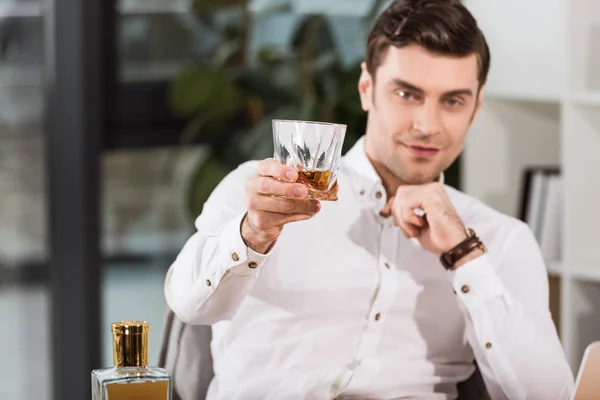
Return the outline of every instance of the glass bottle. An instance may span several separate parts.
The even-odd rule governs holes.
[[[161,368],[148,366],[148,345],[149,323],[142,321],[122,321],[111,324],[113,343],[113,359],[114,367],[93,370],[91,375],[92,381],[92,400],[132,400],[136,399],[153,400],[172,400],[172,387],[171,378],[167,371]]]

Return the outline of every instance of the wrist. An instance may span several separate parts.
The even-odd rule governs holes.
[[[469,235],[465,229],[457,229],[454,233],[447,236],[446,245],[441,248],[442,252],[443,253],[451,252],[450,251],[463,242],[468,239]]]
[[[449,270],[455,270],[468,263],[478,258],[484,254],[484,250],[477,248],[456,262],[452,268]]]
[[[266,233],[253,226],[248,219],[247,213],[242,220],[240,231],[242,239],[247,247],[260,254],[266,254],[271,248],[278,237],[280,232],[276,234],[270,233]]]
[[[469,234],[465,233],[464,239],[447,251],[441,254],[440,259],[443,266],[448,270],[454,270],[474,260],[482,255],[486,252],[486,248],[473,229],[469,229]]]

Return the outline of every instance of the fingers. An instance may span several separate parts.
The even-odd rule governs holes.
[[[252,226],[259,231],[265,232],[274,227],[282,227],[289,223],[297,222],[307,220],[313,217],[317,213],[307,214],[284,214],[265,211],[252,213]]]
[[[396,225],[400,228],[404,235],[408,238],[418,237],[421,233],[421,229],[426,228],[426,222],[423,217],[420,217],[415,214],[412,208],[404,207],[400,206],[400,210],[397,205],[394,209],[394,220]]]
[[[380,212],[380,215],[385,218],[390,217],[393,213],[393,209],[395,201],[395,197],[391,197],[387,202],[384,207]]]
[[[297,183],[299,173],[293,168],[285,166],[274,159],[267,159],[260,162],[255,174],[245,182],[246,190],[247,213],[242,228],[242,237],[247,245],[264,253],[263,249],[268,249],[281,233],[284,225],[294,222],[310,219],[320,211],[321,205],[319,201],[308,199],[308,188],[301,183]]]
[[[249,196],[254,195],[272,196],[273,195],[291,198],[304,199],[308,196],[308,191],[304,184],[298,183],[293,183],[275,179],[271,177],[258,176],[251,179],[247,182],[247,191]]]
[[[397,224],[405,236],[405,237],[409,238],[418,237],[420,234],[420,230],[419,228],[415,226],[410,224],[403,220],[399,220]]]
[[[269,158],[261,161],[258,167],[258,175],[265,177],[270,177],[289,182],[295,182],[298,178],[298,172],[294,168],[283,165],[279,162],[273,158]]]
[[[320,203],[315,200],[305,200],[259,195],[249,196],[247,202],[248,211],[259,211],[283,214],[295,214],[312,215],[320,210]]]
[[[425,227],[425,221],[424,216],[422,217],[415,214],[414,210],[410,208],[407,207],[402,210],[403,212],[403,217],[406,222],[416,227],[421,228]]]
[[[309,219],[321,210],[320,201],[308,199],[308,188],[301,183],[297,183],[298,173],[294,168],[282,165],[274,158],[261,161],[254,176],[246,181],[247,220],[255,231],[267,236],[271,239],[276,238],[285,224]]]

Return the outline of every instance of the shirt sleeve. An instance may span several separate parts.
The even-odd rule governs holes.
[[[254,171],[256,164],[249,162],[242,165],[228,175],[215,189],[205,204],[201,214],[196,221],[196,231],[187,241],[166,274],[164,290],[167,305],[185,323],[197,325],[210,325],[221,320],[232,319],[244,299],[253,287],[261,267],[272,251],[267,254],[259,254],[246,246],[241,236],[241,224],[246,212],[244,182]]]
[[[465,317],[467,338],[473,350],[477,363],[492,399],[530,400],[543,399],[569,399],[574,385],[573,374],[568,364],[549,310],[548,277],[543,257],[534,236],[527,225],[519,223],[519,227],[513,230],[505,242],[498,262],[494,265],[489,254],[485,254],[451,272],[452,283],[459,300],[459,304]]]

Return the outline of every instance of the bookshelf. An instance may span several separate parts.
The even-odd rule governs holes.
[[[576,372],[585,349],[590,342],[600,339],[600,243],[598,239],[600,228],[600,186],[594,176],[600,173],[600,44],[600,2],[593,0],[506,0],[500,2],[489,0],[466,0],[465,4],[475,15],[488,39],[492,53],[492,66],[485,94],[485,103],[480,116],[469,133],[463,159],[463,174],[464,190],[503,212],[518,217],[524,167],[540,165],[559,167],[563,178],[561,221],[561,259],[547,261],[551,297],[550,306],[571,367]]]

